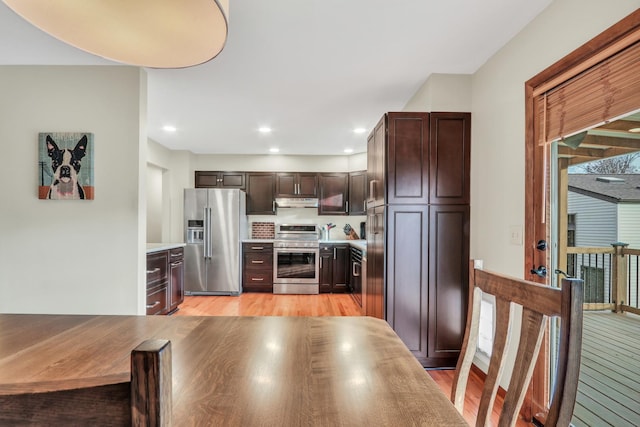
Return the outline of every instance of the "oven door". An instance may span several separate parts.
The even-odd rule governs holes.
[[[319,265],[318,261],[319,253],[319,248],[274,248],[274,284],[319,284]]]

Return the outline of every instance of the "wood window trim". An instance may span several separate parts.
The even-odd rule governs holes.
[[[545,147],[538,144],[539,137],[540,121],[535,100],[539,95],[564,83],[593,66],[617,54],[640,40],[640,8],[619,22],[541,72],[525,83],[525,159],[526,163],[525,184],[525,264],[524,278],[545,284],[546,280],[532,274],[530,270],[532,266],[548,265],[548,253],[536,250],[536,242],[547,239],[546,202],[543,198],[549,192],[545,192],[546,178]],[[543,421],[546,416],[549,388],[547,371],[549,373],[549,345],[547,337],[545,337],[531,385],[523,407],[523,414],[528,420],[534,416]]]

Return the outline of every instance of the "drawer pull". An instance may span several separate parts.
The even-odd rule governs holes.
[[[252,281],[262,281],[265,279],[263,278],[251,278]]]
[[[147,270],[147,274],[152,274],[156,273],[160,271],[160,269],[161,268],[157,267],[152,270]]]
[[[179,252],[181,253],[171,253],[170,256],[173,257],[179,257],[183,256],[183,253]]]
[[[173,267],[176,267],[184,263],[182,262],[184,261],[178,261],[171,263],[172,268]]]
[[[254,250],[262,250],[265,248],[262,246],[255,246],[250,249]]]
[[[263,264],[264,262],[264,260],[252,260],[251,263],[254,264]]]
[[[150,305],[148,303],[146,306],[147,309],[149,309],[153,308],[161,303],[159,302],[161,301],[155,301],[154,303]]]

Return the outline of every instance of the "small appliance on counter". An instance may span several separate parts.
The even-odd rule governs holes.
[[[366,222],[360,222],[360,238],[366,240]]]

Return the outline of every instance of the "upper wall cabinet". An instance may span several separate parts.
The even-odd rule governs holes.
[[[247,172],[247,203],[246,210],[248,215],[275,215],[276,211],[274,198],[276,186],[276,174],[268,172]]]
[[[319,173],[320,189],[318,212],[319,215],[347,215],[349,210],[349,205],[348,201],[349,193],[349,173]]]
[[[244,189],[246,188],[245,177],[245,172],[233,172],[211,171],[195,171],[195,188],[235,188]]]
[[[348,207],[349,215],[366,215],[367,182],[367,171],[358,171],[349,173],[349,203]]]
[[[310,197],[315,198],[318,194],[318,177],[316,173],[276,173],[276,197]]]

